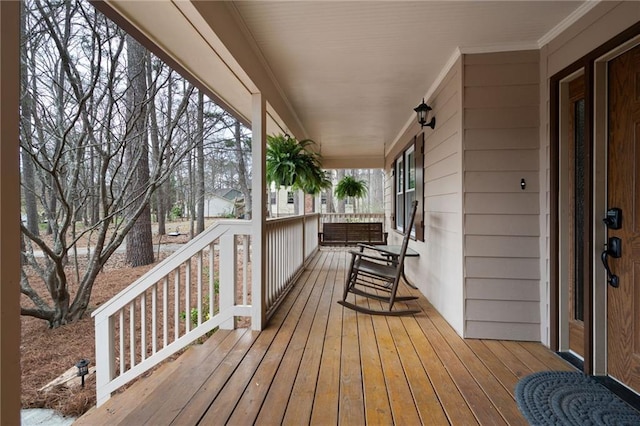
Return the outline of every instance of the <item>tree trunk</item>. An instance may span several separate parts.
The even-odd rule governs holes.
[[[146,54],[144,48],[132,37],[127,34],[127,73],[130,86],[127,92],[129,137],[127,147],[129,165],[132,172],[132,181],[130,198],[132,202],[129,212],[137,210],[149,183],[150,175],[148,157],[149,158],[146,128],[146,94],[147,90],[145,67]],[[151,264],[154,260],[150,208],[148,203],[137,218],[127,237],[125,260],[134,267]]]
[[[251,207],[252,205],[250,188],[249,186],[250,182],[245,162],[244,154],[242,149],[241,128],[240,122],[236,120],[234,124],[235,136],[235,148],[236,160],[238,164],[238,172],[239,178],[238,182],[244,199],[244,208],[245,218],[250,219],[251,217]],[[268,196],[266,200],[270,200]]]
[[[205,193],[204,168],[204,96],[202,91],[198,90],[197,120],[196,149],[196,186],[195,190],[196,200],[196,228],[195,233],[198,234],[204,231],[204,215]]]
[[[158,189],[158,193],[157,197],[158,201],[158,216],[163,218],[158,220],[158,231],[160,235],[166,234],[166,227],[165,222],[171,213],[172,201],[172,191],[171,180],[168,181],[161,184]],[[168,77],[167,97],[166,101],[167,103],[166,111],[167,117],[166,135],[170,134],[170,127],[173,120],[172,116],[173,108],[173,73],[170,73]]]
[[[384,170],[375,170],[374,173],[371,192],[372,196],[372,206],[376,208],[376,211],[384,211]]]
[[[152,155],[153,161],[156,167],[161,167],[162,160],[160,152],[160,143],[157,113],[157,109],[155,104],[156,100],[156,85],[153,76],[151,60],[146,63],[147,73],[147,79],[152,85],[150,88],[151,98],[148,103],[149,107],[149,133],[152,149]],[[166,235],[165,217],[166,213],[164,208],[163,191],[165,185],[161,184],[157,187],[155,198],[156,210],[156,218],[158,225],[158,235]],[[171,75],[169,75],[169,84],[168,89],[171,93]],[[169,105],[169,114],[171,106],[170,94],[167,101]],[[169,120],[172,118],[169,116]]]
[[[353,197],[351,201],[352,201],[353,205],[353,213],[357,213],[358,211],[358,206],[359,198],[357,197]],[[355,177],[359,181],[361,177],[359,171],[355,169],[351,169],[351,176]]]
[[[324,213],[335,213],[334,199],[333,194],[333,187],[335,183],[334,176],[334,170],[329,170],[329,178],[332,183],[332,185],[326,190],[325,195],[325,202]],[[322,202],[320,209],[322,213]]]
[[[345,199],[342,199],[337,201],[337,205],[336,212],[339,213],[344,214],[345,212]],[[337,181],[340,182],[345,175],[345,170],[343,169],[338,169],[337,172]]]
[[[35,181],[35,167],[30,153],[32,144],[32,109],[33,101],[29,88],[29,81],[27,61],[27,39],[25,35],[26,27],[26,6],[23,1],[21,8],[21,37],[22,41],[21,58],[21,117],[22,133],[23,139],[21,148],[22,172],[22,186],[26,212],[26,226],[35,236],[39,236],[39,218],[37,208],[37,203]]]

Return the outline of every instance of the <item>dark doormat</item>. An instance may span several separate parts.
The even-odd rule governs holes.
[[[619,398],[609,390],[597,382],[594,378],[587,376],[580,372],[538,372],[525,377],[518,382],[515,390],[517,403],[520,410],[531,425],[640,425],[640,413]]]

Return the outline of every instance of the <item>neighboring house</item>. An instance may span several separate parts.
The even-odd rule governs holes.
[[[230,188],[222,188],[224,189],[219,189],[214,191],[214,195],[228,200],[232,200],[240,198],[244,198],[242,192],[236,189]]]
[[[158,2],[152,10],[138,2],[96,2],[98,6],[153,49],[227,103],[227,109],[253,125],[254,159],[263,157],[261,142],[267,134],[287,130],[299,139],[310,137],[320,145],[325,168],[383,168],[387,172],[386,213],[390,241],[399,241],[407,205],[415,198],[420,203],[411,246],[421,257],[407,265],[406,275],[462,337],[539,341],[553,349],[582,360],[585,373],[611,377],[640,393],[640,321],[639,308],[640,280],[635,280],[640,253],[635,250],[638,197],[635,118],[632,113],[640,108],[636,75],[640,75],[640,2],[376,2],[373,8],[346,3],[290,2]],[[15,226],[19,219],[17,144],[19,60],[17,53],[19,12],[10,2],[0,2],[3,26],[0,68],[2,141],[1,230],[2,385],[17,388],[16,360],[19,355],[18,294],[19,236]],[[254,220],[260,221],[268,192],[260,173],[264,165],[253,163]],[[434,129],[417,125],[412,109],[424,97],[437,121]],[[251,242],[264,240],[265,227],[256,226]],[[607,276],[600,257],[605,247],[611,272]],[[253,266],[262,268],[267,257],[262,249]],[[621,239],[621,254],[611,249],[613,237]],[[620,225],[615,218],[614,206],[623,209]],[[256,324],[263,328],[264,312],[258,313]],[[319,73],[314,61],[326,66]]]
[[[233,199],[231,200],[215,195],[211,195],[206,197],[204,203],[204,217],[223,217],[233,215],[235,210],[235,203]]]
[[[345,200],[345,209],[344,213],[354,213],[354,207],[353,200],[349,199]],[[321,199],[320,207],[319,212],[324,213],[328,213],[327,208],[326,199],[324,195],[323,195]],[[334,202],[334,210],[335,208],[337,204],[338,203]]]
[[[226,188],[224,189],[215,190],[213,194],[205,197],[204,210],[204,217],[223,217],[232,215],[243,214],[237,210],[239,206],[244,206],[243,195],[239,190]]]
[[[272,184],[269,193],[269,209],[270,217],[276,217],[294,215],[294,191],[289,188],[282,187],[276,188],[275,184]]]

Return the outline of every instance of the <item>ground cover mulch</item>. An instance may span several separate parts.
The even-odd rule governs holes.
[[[28,316],[21,316],[21,363],[22,381],[21,386],[22,408],[51,408],[65,416],[78,417],[94,406],[96,402],[96,391],[95,374],[87,376],[84,388],[68,385],[60,385],[46,391],[42,388],[71,368],[81,359],[88,359],[91,366],[95,366],[95,336],[94,323],[91,313],[171,254],[172,251],[159,250],[155,248],[156,263],[150,265],[132,268],[126,264],[124,252],[115,252],[99,274],[94,284],[88,309],[83,318],[75,322],[51,330],[46,321]],[[167,245],[184,244],[190,240],[189,235],[183,234],[176,236],[159,236],[154,228],[154,244]],[[73,301],[74,293],[74,262],[67,267],[67,275],[70,279],[69,289]],[[37,279],[30,279],[30,283],[42,296],[49,296],[43,284]],[[239,318],[236,322],[236,327],[250,327],[250,318]],[[242,289],[238,287],[236,297],[239,303],[242,299]],[[80,270],[86,269],[86,261],[79,260],[78,265]],[[22,306],[28,306],[32,303],[23,295]],[[243,267],[239,263],[237,272],[239,279],[243,274]],[[164,361],[169,362],[180,355],[181,351]],[[169,323],[169,335],[173,335],[173,322]],[[250,282],[250,268],[247,264],[247,278]],[[192,294],[192,302],[191,306],[195,306],[195,294]],[[195,267],[192,271],[192,281],[195,282]],[[156,368],[140,376],[145,378]],[[35,278],[35,272],[29,273],[27,267],[27,274]],[[218,266],[218,254],[215,258],[216,270]],[[212,221],[208,220],[205,226],[210,226]],[[250,304],[251,292],[249,288],[248,295]],[[151,309],[152,304],[148,303],[147,310]],[[120,390],[126,389],[134,380]]]
[[[82,359],[89,359],[91,367],[95,365],[95,343],[94,323],[89,310],[82,319],[73,323],[50,330],[47,322],[36,318],[21,316],[21,336],[22,408],[52,408],[67,416],[79,416],[96,404],[95,375],[88,375],[84,388],[59,386],[47,392],[39,390]],[[150,265],[134,268],[124,266],[124,254],[115,254],[97,278],[91,297],[90,310],[94,309],[111,298],[154,266]]]
[[[163,251],[155,252],[156,260],[155,264],[132,268],[125,263],[123,253],[116,253],[111,257],[98,276],[93,288],[89,308],[83,318],[78,321],[51,330],[46,321],[32,317],[21,316],[21,370],[22,374],[21,391],[22,408],[48,408],[56,410],[65,416],[78,417],[96,404],[95,374],[87,376],[84,387],[60,385],[46,392],[40,389],[75,365],[81,359],[87,359],[91,362],[90,366],[95,366],[95,340],[94,323],[91,312],[128,286],[170,254]],[[189,241],[189,236],[184,234],[177,236],[160,236],[154,231],[154,244],[185,243]],[[42,295],[47,294],[42,284],[34,280],[30,283]],[[30,302],[23,294],[23,306],[29,306]],[[172,223],[173,228],[167,227],[168,231],[178,227]],[[73,294],[73,285],[69,288]],[[73,270],[69,267],[70,275]]]

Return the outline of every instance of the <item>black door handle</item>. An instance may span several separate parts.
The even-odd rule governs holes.
[[[612,273],[608,263],[608,256],[615,258],[620,258],[622,254],[621,240],[617,237],[610,237],[607,244],[605,245],[605,249],[600,256],[607,274],[607,280],[610,285],[615,288],[619,287],[619,277],[615,274]]]

